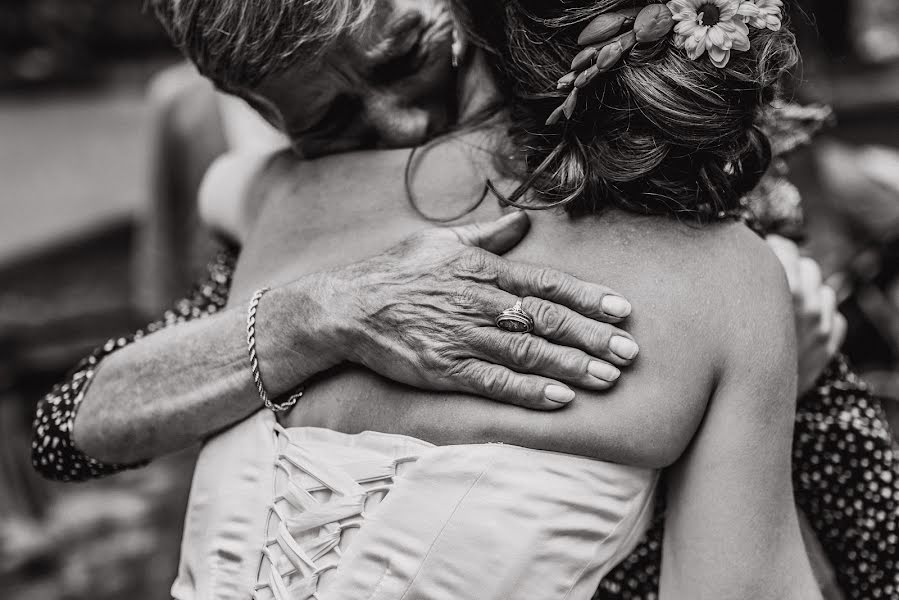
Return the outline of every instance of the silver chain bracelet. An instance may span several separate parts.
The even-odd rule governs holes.
[[[247,325],[247,343],[253,378],[260,397],[265,407],[277,413],[284,412],[294,407],[305,392],[302,387],[285,401],[281,403],[273,403],[269,398],[264,386],[260,371],[256,349],[256,339],[255,332],[256,319],[259,303],[264,294],[268,292],[271,288],[262,288],[253,295],[248,308]]]

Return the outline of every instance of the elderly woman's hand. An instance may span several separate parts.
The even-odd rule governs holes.
[[[329,342],[340,359],[359,363],[390,379],[425,389],[473,393],[495,400],[537,409],[556,409],[570,402],[576,394],[569,386],[600,391],[611,387],[620,375],[619,367],[631,364],[639,349],[629,334],[609,324],[627,318],[632,308],[623,297],[601,286],[589,283],[557,271],[512,262],[497,256],[517,244],[527,231],[529,220],[524,213],[514,213],[491,223],[446,229],[435,228],[413,236],[383,254],[346,267],[302,278],[298,283],[306,289],[327,290],[325,308],[329,330],[342,332]],[[503,332],[493,321],[504,309],[511,308],[519,298],[534,321],[534,334]]]
[[[800,394],[809,391],[844,342],[846,333],[846,320],[838,310],[836,295],[833,289],[824,283],[819,265],[812,259],[800,256],[799,249],[791,240],[775,235],[767,236],[768,243],[784,266],[793,296],[796,315],[796,329],[799,358],[799,376],[798,389]]]

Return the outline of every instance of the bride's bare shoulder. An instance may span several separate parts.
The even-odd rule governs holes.
[[[712,383],[735,368],[752,370],[759,366],[755,361],[777,351],[790,352],[794,327],[793,308],[785,273],[778,259],[762,238],[740,223],[723,223],[694,228],[668,223],[659,226],[655,233],[635,240],[632,245],[633,259],[643,266],[641,274],[630,280],[624,292],[633,298],[635,335],[660,358],[658,373],[668,372],[673,376],[682,367],[693,373],[705,373]]]
[[[762,238],[739,222],[726,222],[698,225],[667,219],[638,219],[617,225],[617,234],[619,258],[629,255],[641,258],[648,278],[666,277],[680,291],[684,300],[712,293],[735,299],[761,285],[776,287],[785,280],[784,272],[777,258]]]
[[[612,212],[593,221],[560,222],[546,227],[535,227],[534,231],[549,246],[554,238],[563,237],[567,262],[583,269],[581,276],[615,282],[652,302],[672,306],[671,310],[680,310],[675,305],[698,302],[697,306],[707,305],[700,299],[737,301],[745,295],[761,289],[779,289],[786,281],[782,267],[763,239],[741,223],[725,222],[699,225],[658,217],[648,217]],[[716,306],[706,306],[712,311]]]
[[[657,308],[660,314],[694,321],[701,320],[709,325],[708,333],[727,340],[736,325],[748,319],[784,317],[784,311],[792,308],[785,273],[778,259],[762,238],[742,224],[731,222],[697,226],[668,221],[643,226],[633,231],[621,249],[645,267],[633,280],[636,295]]]
[[[706,291],[722,301],[719,312],[733,317],[733,311],[750,302],[764,310],[770,309],[776,304],[790,306],[791,300],[783,267],[772,250],[763,239],[743,224],[730,222],[706,226],[696,241],[684,240],[674,246],[675,251],[687,261],[684,265],[688,272],[697,271],[704,284],[702,289],[685,289],[688,298]]]

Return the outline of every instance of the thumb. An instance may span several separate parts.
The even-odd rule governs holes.
[[[530,227],[530,221],[526,212],[517,210],[493,221],[473,224],[451,228],[461,242],[468,246],[479,247],[492,253],[501,255],[512,249],[524,238]]]

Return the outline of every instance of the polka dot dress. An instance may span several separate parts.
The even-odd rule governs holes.
[[[808,519],[834,570],[840,587],[848,600],[899,599],[899,465],[899,455],[880,402],[852,372],[843,358],[838,358],[820,380],[818,386],[800,400],[796,417],[793,450],[793,479],[797,505]],[[602,582],[593,600],[654,600],[658,598],[664,508],[661,500],[651,528],[637,549]]]
[[[820,385],[800,400],[796,420],[793,463],[794,484],[797,504],[809,520],[835,570],[846,597],[853,600],[882,599],[899,600],[899,538],[899,458],[881,406],[842,360],[837,360],[821,378]],[[212,314],[225,307],[236,255],[223,253],[210,265],[207,279],[158,321],[131,336],[110,341],[79,364],[65,383],[56,386],[39,404],[34,425],[33,462],[36,469],[48,478],[64,481],[82,481],[112,474],[138,465],[105,464],[88,457],[78,450],[72,438],[72,425],[79,405],[101,359],[138,338],[171,325]],[[664,519],[664,502],[660,497],[653,524],[639,547],[601,582],[594,600],[654,600],[658,598]]]
[[[166,312],[162,319],[129,336],[111,340],[80,362],[64,382],[56,386],[39,402],[33,427],[32,462],[36,470],[47,478],[62,481],[83,481],[113,474],[126,469],[139,467],[146,463],[127,465],[102,463],[87,456],[78,450],[73,439],[73,424],[79,406],[101,360],[110,354],[144,336],[169,326],[214,313],[223,308],[227,300],[236,256],[231,253],[222,252],[209,264],[206,279],[195,288],[189,296],[177,302],[174,308]]]
[[[831,367],[830,381],[803,399],[797,415],[794,445],[793,472],[798,505],[807,516],[836,571],[841,588],[851,599],[899,599],[899,505],[899,454],[880,402],[871,395],[865,384],[854,375],[843,360]]]

